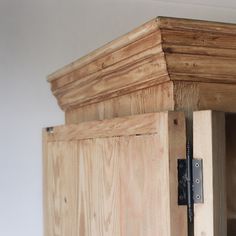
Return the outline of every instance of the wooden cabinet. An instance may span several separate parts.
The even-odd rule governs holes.
[[[236,128],[236,53],[236,25],[202,21],[158,17],[59,70],[49,76],[48,80],[61,108],[65,111],[65,125],[45,128],[43,132],[44,154],[44,214],[45,236],[131,236],[135,235],[144,236],[236,236],[236,171],[236,142],[234,137]],[[195,176],[194,160],[201,160],[202,170],[200,177]],[[184,168],[185,173],[181,175],[180,158],[189,168]],[[188,200],[188,206],[180,203]],[[187,139],[189,144],[186,152],[186,143]],[[201,190],[201,195],[195,194]]]

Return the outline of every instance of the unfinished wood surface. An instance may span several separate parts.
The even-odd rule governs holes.
[[[236,45],[235,41],[236,31],[236,25],[203,21],[172,18],[159,17],[154,19],[116,40],[98,49],[93,52],[50,75],[48,79],[51,84],[51,88],[53,93],[56,97],[61,108],[66,111],[72,110],[92,104],[105,101],[114,98],[169,81],[204,82],[228,84],[236,84]]]
[[[236,59],[236,50],[230,49],[218,48],[220,47],[215,48],[211,48],[203,46],[197,46],[181,45],[169,43],[162,43],[163,50],[165,53],[184,54],[189,55],[187,54],[194,55],[215,56]]]
[[[196,204],[194,207],[194,212],[195,216],[194,221],[194,236],[200,236],[204,235],[211,236],[227,236],[227,223],[226,178],[226,165],[225,142],[225,114],[220,112],[206,111],[199,111],[194,113],[193,120],[193,136],[194,158],[198,158],[203,159],[203,172],[204,204]]]
[[[184,82],[174,81],[174,90],[173,95],[174,93],[175,106],[174,110],[181,110],[187,111],[187,115],[189,115],[195,110],[205,110],[209,109],[214,110],[228,112],[236,112],[236,85],[231,84],[209,83],[200,83]]]
[[[106,99],[117,96],[121,94],[126,94],[146,87],[150,87],[157,84],[169,81],[168,73],[167,73],[164,55],[160,53],[160,55],[149,57],[143,60],[138,61],[133,61],[131,65],[125,64],[122,70],[113,70],[111,67],[106,74],[103,70],[100,75],[95,75],[93,74],[85,78],[78,80],[74,83],[69,85],[64,92],[63,90],[56,93],[55,96],[59,98],[58,102],[61,107],[65,110],[74,108],[97,102]]]
[[[159,85],[144,89],[125,95],[113,98],[97,103],[89,105],[79,108],[68,111],[66,111],[66,124],[77,124],[81,122],[88,121],[97,120],[110,119],[116,117],[120,117],[148,113],[171,110],[174,110],[173,85],[172,81]]]
[[[85,56],[66,66],[52,74],[48,76],[49,81],[56,79],[74,70],[92,62],[93,61],[107,54],[115,52],[121,48],[133,43],[144,37],[153,33],[160,29],[176,30],[174,29],[185,31],[185,30],[189,31],[200,30],[203,32],[220,33],[234,35],[236,34],[236,28],[235,24],[224,23],[205,21],[186,19],[175,18],[165,17],[157,17],[128,33],[96,50]]]
[[[218,82],[224,83],[226,82],[234,84],[235,82],[235,78],[236,72],[235,68],[236,62],[236,58],[232,58],[211,56],[200,55],[178,54],[171,54],[167,53],[166,56],[168,71],[173,81],[174,80],[190,81],[203,82],[211,82],[220,83]]]
[[[158,30],[157,19],[153,19],[146,23],[141,26],[138,27],[132,31],[116,39],[100,48],[99,48],[87,55],[67,65],[61,69],[60,69],[48,76],[48,80],[51,81],[63,76],[68,73],[74,70],[92,62],[97,59],[102,57],[103,56],[114,52],[136,41],[149,35]]]
[[[139,59],[143,57],[144,58],[155,53],[161,52],[162,50],[160,43],[161,41],[159,30],[155,32],[151,33],[146,36],[128,44],[126,41],[127,45],[110,54],[102,56],[93,63],[86,64],[74,70],[70,73],[60,77],[57,79],[52,81],[52,90],[55,91],[79,78],[84,77],[106,68],[113,66],[112,68],[116,69],[130,62],[130,60],[135,60]],[[120,63],[115,67],[114,68],[115,63]]]
[[[192,120],[192,112],[195,110],[204,110],[209,109],[228,112],[236,112],[236,85],[216,83],[200,83],[177,81],[165,83],[125,95],[114,98],[101,102],[82,107],[71,111],[67,111],[65,115],[67,124],[77,124],[85,121],[100,120],[146,113],[170,110],[184,111],[190,124]]]
[[[99,121],[84,122],[78,125],[73,124],[64,126],[65,125],[53,127],[53,132],[49,133],[47,137],[47,141],[63,141],[78,140],[92,138],[99,138],[117,136],[142,135],[140,134],[154,134],[158,132],[160,128],[159,126],[159,122],[155,122],[163,117],[162,113],[147,113],[149,114],[144,114],[137,116],[120,117],[118,118],[110,119]]]
[[[219,33],[217,32],[228,34],[236,34],[236,25],[234,24],[228,23],[216,22],[200,20],[185,19],[169,17],[158,17],[159,21],[159,28],[162,29],[171,29],[169,30],[177,29],[194,31],[195,30],[200,30],[204,32],[214,32]]]
[[[232,51],[236,49],[235,34],[228,34],[221,32],[214,32],[204,31],[204,28],[200,28],[193,30],[181,29],[171,30],[167,30],[165,29],[161,30],[162,39],[162,43],[163,45],[168,44],[172,46],[177,45],[185,45],[192,46],[205,47],[206,51],[209,49],[209,50],[213,49],[217,50],[218,49],[231,49]]]
[[[186,207],[177,205],[177,159],[184,156],[185,150],[185,119],[182,113],[167,113],[150,114],[150,121],[147,126],[146,132],[139,134],[137,125],[143,115],[133,117],[130,127],[133,132],[117,137],[116,129],[123,126],[124,120],[114,119],[116,126],[112,127],[114,134],[101,138],[91,133],[91,138],[77,139],[78,133],[72,140],[70,136],[62,140],[61,136],[65,134],[65,129],[54,130],[55,139],[50,140],[51,134],[44,132],[45,139],[44,172],[45,176],[44,189],[44,211],[47,221],[45,236],[65,236],[69,235],[104,236],[116,235],[163,236],[187,236],[187,226]],[[76,129],[80,132],[85,126],[79,124]],[[103,130],[103,125],[98,128]],[[156,129],[152,132],[154,126]]]
[[[58,236],[77,235],[77,223],[76,219],[77,213],[77,188],[78,184],[77,167],[77,143],[72,141],[73,142],[49,142],[44,139],[47,150],[44,154],[44,230],[44,236]]]

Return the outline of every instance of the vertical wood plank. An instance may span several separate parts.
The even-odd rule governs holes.
[[[75,141],[71,141],[69,142],[51,142],[47,144],[47,153],[44,157],[44,204],[45,224],[45,236],[60,236],[77,235],[77,224],[76,220],[77,208],[77,190],[78,186],[77,181],[77,162],[76,158],[77,154],[77,147]]]
[[[195,215],[194,226],[195,224],[194,236],[227,236],[227,229],[226,184],[226,174],[225,167],[226,169],[225,146],[225,114],[220,112],[206,111],[200,111],[198,112],[194,112],[193,119],[193,134],[194,154],[194,158],[199,158],[203,159],[203,177],[204,199],[204,204],[198,204],[194,206]]]
[[[119,137],[113,138],[102,138],[82,140],[78,142],[79,173],[79,177],[78,202],[79,202],[78,209],[78,228],[79,235],[94,236],[108,236],[112,235],[116,236],[120,236],[120,197],[119,154],[118,150],[119,144]]]
[[[168,182],[169,178],[168,167],[168,160],[163,155],[166,151],[166,147],[161,146],[159,135],[142,135],[144,136],[123,137],[121,141],[123,144],[120,149],[121,165],[121,216],[121,235],[129,235],[150,236],[155,235],[159,236],[164,235],[170,235],[169,187]]]
[[[177,175],[178,177],[177,166],[177,160],[185,158],[186,154],[186,126],[184,113],[176,112],[168,112],[168,134],[162,134],[162,138],[167,137],[168,141],[167,152],[168,150],[168,157],[163,157],[168,160],[169,168],[168,166],[169,180],[170,207],[170,210],[171,236],[187,236],[188,229],[187,222],[187,210],[186,206],[178,206],[178,180]]]

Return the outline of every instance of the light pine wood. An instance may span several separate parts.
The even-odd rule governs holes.
[[[220,47],[215,48],[211,48],[203,46],[197,46],[177,44],[169,43],[162,43],[163,51],[166,53],[182,54],[186,55],[190,54],[191,55],[196,55],[213,56],[229,58],[231,58],[235,59],[236,57],[236,50],[232,49],[218,48]]]
[[[200,55],[178,54],[166,54],[166,58],[168,67],[168,72],[170,73],[172,80],[192,81],[201,82],[211,82],[220,83],[218,82],[227,83],[225,82],[235,84],[235,78],[236,72],[235,68],[236,62],[236,58],[230,58],[211,56]]]
[[[78,161],[79,185],[78,190],[79,194],[78,199],[79,204],[78,209],[78,217],[77,221],[78,231],[77,235],[89,235],[87,236],[98,235],[120,235],[121,228],[120,215],[120,181],[119,177],[120,173],[119,169],[120,161],[119,147],[120,149],[121,142],[119,137],[113,137],[115,138],[99,139],[95,139],[79,140],[78,145],[79,151],[77,157]]]
[[[76,142],[51,142],[49,143],[46,138],[45,142],[45,146],[47,150],[44,154],[44,220],[45,236],[56,236],[77,235],[77,224],[76,220],[77,212],[77,191],[78,181],[77,173],[77,146]]]
[[[193,30],[178,28],[175,29],[165,29],[161,30],[162,38],[162,43],[163,45],[167,44],[171,46],[179,45],[182,46],[189,46],[190,48],[194,46],[203,47],[205,47],[206,53],[208,49],[209,50],[213,49],[217,51],[217,49],[230,49],[233,51],[236,49],[235,34],[224,33],[223,31],[218,31],[217,33],[213,31],[203,31],[206,29],[202,28],[197,28]]]
[[[204,235],[211,236],[218,236],[227,235],[227,213],[226,190],[226,164],[225,141],[225,114],[221,112],[203,111],[194,112],[193,119],[193,137],[194,157],[197,158],[203,159],[203,177],[204,199],[204,204],[196,204],[194,207],[194,236],[200,236]]]
[[[164,32],[163,35],[167,35],[165,32],[173,31],[174,32],[171,36],[178,35],[174,30],[178,30],[177,32],[181,34],[181,30],[187,33],[182,36],[186,37],[188,34],[196,42],[199,37],[192,37],[194,35],[194,31],[199,33],[201,38],[201,34],[206,35],[213,42],[221,41],[222,33],[226,38],[226,42],[231,37],[232,41],[230,42],[235,43],[232,36],[236,34],[236,28],[235,24],[223,23],[185,19],[165,17],[157,17],[128,33],[116,39],[100,48],[81,58],[71,63],[60,69],[48,76],[48,80],[51,82],[77,69],[89,64],[94,61],[103,57],[109,54],[113,54],[123,48],[134,43],[138,42],[139,40],[156,33],[161,29]],[[164,42],[168,41],[169,36],[164,38]],[[202,39],[201,41],[206,42],[205,38],[204,41]],[[159,35],[158,37],[157,43],[159,40]]]
[[[228,112],[236,112],[236,85],[216,83],[198,83],[177,81],[165,83],[125,95],[110,99],[69,111],[67,111],[65,115],[67,124],[77,124],[81,122],[87,121],[108,119],[112,118],[152,112],[157,112],[167,110],[171,111],[175,110],[180,111],[185,111],[185,112],[190,124],[192,120],[192,112],[195,110],[204,110],[209,109]]]
[[[59,98],[58,102],[61,107],[65,110],[86,105],[103,100],[104,97],[109,98],[118,96],[120,94],[126,94],[133,90],[141,89],[146,87],[150,87],[156,84],[162,83],[169,80],[167,73],[164,55],[162,53],[161,55],[153,56],[137,62],[133,61],[131,66],[127,66],[126,62],[121,70],[114,70],[111,68],[107,69],[107,72],[103,71],[100,73],[95,75],[93,74],[85,78],[78,80],[72,84],[69,84],[68,88],[64,92],[61,88],[59,92],[55,93],[55,96]]]
[[[173,91],[175,103],[175,110],[183,110],[188,111],[189,115],[194,110],[205,110],[209,109],[214,110],[228,112],[236,112],[236,85],[232,84],[208,83],[201,83],[183,82],[175,81],[174,84],[174,91]]]
[[[218,22],[207,21],[201,20],[196,20],[179,18],[167,17],[158,17],[159,21],[158,20],[159,28],[162,29],[167,29],[171,30],[176,29],[193,31],[198,30],[202,30],[200,31],[206,32],[219,33],[217,32],[228,34],[236,34],[236,25],[234,24]]]
[[[48,76],[48,80],[51,81],[63,76],[68,73],[74,70],[92,62],[97,59],[114,52],[132,43],[137,41],[142,38],[144,38],[148,35],[149,35],[158,30],[157,19],[153,19],[148,22],[128,33],[116,39],[100,48],[81,58],[67,65],[61,69],[60,69]]]
[[[138,116],[134,116],[122,117],[111,119],[99,121],[84,122],[78,125],[73,124],[65,126],[57,126],[53,128],[53,132],[47,135],[47,140],[52,142],[55,141],[63,141],[78,140],[92,138],[99,138],[117,136],[142,135],[140,134],[153,134],[157,133],[160,129],[160,123],[155,121],[161,119],[162,115],[163,117],[162,113],[151,113],[147,114],[143,114]]]
[[[65,112],[66,120],[66,124],[77,124],[81,122],[87,121],[108,119],[116,117],[120,117],[133,115],[140,114],[156,112],[168,110],[174,110],[173,86],[173,82],[167,82],[169,83],[164,83],[158,86],[154,86],[146,89],[144,89],[121,96],[109,99],[98,103],[92,104],[75,109]]]
[[[167,82],[175,81],[236,84],[236,45],[235,41],[236,31],[236,25],[204,21],[179,19],[173,18],[157,17],[127,34],[117,39],[59,70],[48,77],[51,87],[53,93],[56,97],[61,108],[66,111],[70,111],[82,107],[104,101]]]
[[[161,128],[152,121],[159,118],[155,115],[151,114],[134,119],[128,116],[153,112],[166,111],[183,111],[186,117],[188,138],[192,139],[193,111],[209,109],[227,112],[236,112],[236,25],[223,23],[162,17],[157,17],[127,34],[113,41],[50,75],[48,79],[53,93],[57,99],[59,105],[65,112],[67,126],[55,127],[54,133],[46,136],[46,143],[64,143],[70,140],[77,143],[75,148],[79,154],[87,158],[77,160],[81,176],[78,184],[80,191],[78,210],[81,214],[77,219],[79,227],[76,229],[79,235],[92,235],[98,233],[106,235],[113,235],[132,232],[137,235],[136,229],[144,232],[143,226],[138,221],[128,225],[121,221],[117,224],[111,225],[107,222],[107,228],[97,228],[109,213],[107,209],[92,219],[93,212],[98,210],[98,205],[90,205],[84,202],[84,197],[88,197],[95,201],[98,191],[103,188],[99,182],[86,182],[90,168],[106,168],[106,161],[99,163],[94,163],[90,156],[100,153],[101,146],[108,156],[113,156],[111,162],[115,165],[123,166],[125,170],[131,170],[127,184],[132,185],[131,189],[138,194],[132,209],[128,210],[123,214],[130,217],[137,214],[147,223],[149,231],[147,235],[153,230],[150,225],[152,221],[149,216],[139,215],[143,208],[148,207],[141,203],[146,201],[147,196],[141,192],[139,183],[133,181],[137,169],[132,170],[132,165],[139,170],[143,165],[144,171],[153,166],[142,164],[143,157],[138,155],[136,159],[130,159],[126,162],[122,162],[119,158],[123,151],[129,153],[131,147],[140,146],[140,153],[144,152],[144,148],[141,143],[152,143]],[[196,229],[200,236],[221,235],[225,236],[225,219],[228,219],[228,236],[234,236],[236,231],[235,224],[236,214],[234,186],[234,160],[235,155],[233,138],[234,132],[234,120],[227,118],[226,126],[227,130],[227,198],[219,200],[219,189],[224,187],[221,181],[219,187],[214,185],[218,178],[215,174],[221,170],[216,170],[215,163],[221,164],[222,162],[214,152],[206,162],[214,180],[212,186],[206,190],[215,194],[212,203],[208,201],[205,208],[198,206],[197,211],[198,215],[206,213],[203,218],[197,217],[202,226]],[[123,201],[130,200],[130,194],[120,187],[111,189],[115,192],[124,192],[124,198],[111,202],[109,193],[101,191],[106,195],[111,208],[118,206],[122,209]],[[176,193],[176,187],[175,182],[170,180],[170,207],[175,212],[180,212],[174,201]],[[182,222],[181,214],[175,213],[170,220],[172,235],[175,231],[182,235],[175,227]],[[208,119],[212,126],[201,127],[207,135],[199,141],[206,140],[218,121],[213,112],[212,119]],[[168,136],[169,143],[172,147],[168,155],[174,155],[181,150],[172,148],[179,141],[178,136],[172,136]],[[223,209],[227,201],[227,217],[224,212],[221,219],[217,211],[220,207],[217,203],[221,202]],[[176,174],[175,162],[169,162],[170,176],[173,180]],[[112,221],[123,216],[121,212],[113,211],[110,215]],[[124,117],[113,121],[96,122],[96,120],[110,119],[115,117]],[[64,229],[50,229],[46,222],[46,232],[59,231]],[[123,146],[122,152],[117,145],[122,142],[131,146]],[[86,186],[98,185],[100,189],[86,189]],[[114,169],[114,182],[120,172]],[[101,179],[100,173],[95,173],[93,178]],[[151,148],[147,151],[151,155],[156,151]],[[107,143],[114,148],[114,152],[108,149]],[[207,228],[207,224],[209,216],[212,224]],[[49,153],[47,144],[43,153]],[[79,124],[86,121],[95,121],[90,123]],[[44,169],[51,164],[46,162]],[[44,177],[45,186],[49,185]],[[156,176],[150,173],[150,179]],[[211,177],[208,171],[207,180]],[[51,144],[50,151],[55,148]],[[48,213],[43,217],[47,219]],[[119,156],[114,153],[119,151]],[[164,173],[162,168],[159,173]],[[91,195],[86,194],[91,190]],[[117,121],[120,125],[114,125]],[[69,147],[64,145],[65,150]],[[165,185],[162,190],[166,191]]]
[[[146,36],[135,41],[117,50],[112,52],[112,54],[105,55],[91,63],[86,64],[74,70],[68,74],[61,76],[57,79],[51,81],[52,85],[52,90],[55,92],[64,86],[72,82],[78,78],[82,78],[84,77],[105,69],[109,67],[113,68],[113,70],[123,66],[128,63],[132,60],[139,60],[146,57],[154,54],[155,52],[158,53],[162,52],[161,44],[160,32],[158,31],[151,33]],[[114,66],[116,63],[120,63],[116,67]]]
[[[109,126],[110,134],[102,137],[91,132],[90,139],[87,135],[82,139],[80,132],[88,127],[95,131],[103,132],[108,121],[104,121],[104,126],[99,122],[88,122],[88,124],[80,124],[75,127],[77,134],[71,136],[71,126],[60,127],[54,128],[54,134],[44,131],[44,185],[44,211],[46,219],[45,236],[51,236],[84,235],[88,236],[105,235],[117,235],[164,236],[187,236],[187,224],[186,207],[177,205],[177,159],[185,155],[185,119],[183,113],[166,112],[155,114],[134,116],[126,119],[132,132],[127,131],[126,135],[122,134],[118,135],[117,131],[124,128],[125,119],[115,119],[111,120],[116,126]],[[145,124],[145,119],[149,120],[144,131],[140,133],[139,124],[142,119]],[[94,123],[98,123],[98,127],[94,127]]]
[[[170,235],[172,236],[187,235],[187,228],[188,228],[186,219],[187,215],[187,211],[185,206],[178,206],[176,198],[178,195],[176,176],[178,176],[177,169],[177,160],[181,158],[181,159],[185,159],[186,155],[186,129],[185,118],[184,113],[180,112],[168,112],[168,123],[167,125],[168,129],[168,133],[163,134],[163,139],[167,139],[163,143],[168,142],[167,152],[166,155],[166,159],[168,159],[168,170],[170,189],[169,187],[170,207],[170,225],[171,231]],[[162,126],[159,127],[162,129]]]

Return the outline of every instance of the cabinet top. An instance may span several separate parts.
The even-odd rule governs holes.
[[[60,69],[48,76],[48,80],[51,84],[51,88],[53,93],[56,97],[61,108],[65,110],[70,108],[82,106],[151,86],[171,80],[199,82],[236,83],[236,24],[222,23],[197,20],[184,19],[164,17],[157,17],[126,34],[81,58]]]

